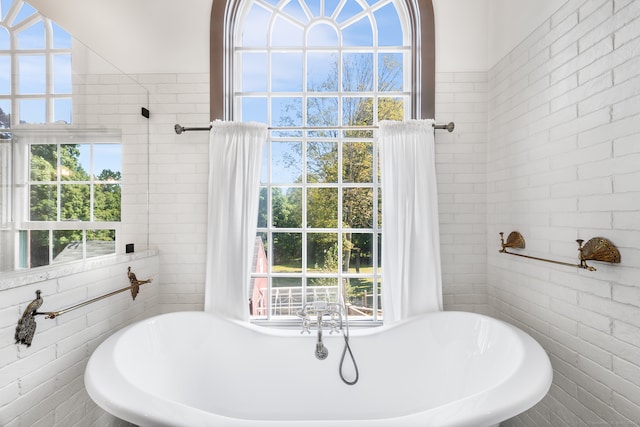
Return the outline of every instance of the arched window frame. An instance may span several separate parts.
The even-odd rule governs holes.
[[[232,33],[241,0],[213,0],[211,12],[210,37],[210,119],[233,120],[233,97],[232,78],[234,66],[232,53],[234,50]],[[404,0],[410,15],[410,24],[412,28],[411,110],[410,117],[415,118],[434,118],[435,112],[435,39],[433,5],[431,0]]]

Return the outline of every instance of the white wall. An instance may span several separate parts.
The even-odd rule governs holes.
[[[640,418],[640,178],[640,52],[640,2],[631,0],[571,0],[489,71],[489,126],[487,176],[488,286],[491,313],[521,327],[539,341],[548,352],[554,369],[554,380],[549,395],[533,409],[513,420],[506,426],[569,427],[582,425],[635,426]],[[592,272],[499,254],[499,231],[519,230],[528,242],[525,254],[572,263],[578,262],[576,238],[608,237],[620,250],[622,260],[619,265],[593,262],[596,272]]]

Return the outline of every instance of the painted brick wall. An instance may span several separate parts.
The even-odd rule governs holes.
[[[159,249],[161,264],[162,286],[159,309],[163,312],[187,310],[204,310],[204,292],[208,172],[208,132],[188,132],[178,135],[174,132],[174,125],[201,127],[209,125],[209,74],[158,74],[139,76],[139,81],[149,90],[151,114],[150,125],[150,138],[152,142],[150,150],[150,244]]]
[[[627,0],[570,0],[489,72],[487,183],[488,296],[491,313],[524,329],[540,342],[548,352],[554,369],[554,381],[548,396],[533,409],[509,422],[506,426],[636,426],[640,418],[640,213],[640,81],[640,2]],[[526,254],[569,262],[577,262],[577,238],[608,237],[621,250],[622,262],[618,266],[594,262],[598,270],[592,272],[499,254],[499,232],[521,231],[527,242]]]
[[[85,263],[70,264],[64,267],[44,267],[36,272],[12,277],[3,276],[0,282],[0,425],[7,427],[54,426],[58,427],[116,426],[125,425],[95,405],[86,392],[84,385],[84,372],[89,356],[103,340],[124,326],[155,314],[159,296],[159,260],[154,250],[106,258],[96,258]],[[44,301],[41,311],[56,311],[123,287],[128,286],[127,269],[130,265],[139,279],[153,277],[154,283],[142,287],[134,302],[128,291],[60,316],[51,320],[38,315],[36,334],[30,347],[14,344],[14,335],[17,321],[26,307],[35,297],[36,288],[41,290]]]
[[[444,309],[486,313],[487,309],[486,275],[486,182],[487,112],[487,73],[460,72],[455,73],[438,73],[436,77],[436,119],[438,123],[455,122],[455,132],[436,131],[436,165],[438,185]]]

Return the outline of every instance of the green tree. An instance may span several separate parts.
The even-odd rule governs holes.
[[[108,183],[100,184],[96,184],[94,190],[94,217],[95,221],[120,221],[121,217],[121,188],[120,184],[109,182],[120,182],[121,178],[121,173],[112,171],[109,169],[105,169],[97,177],[98,181],[103,181]]]
[[[372,138],[372,130],[349,130],[344,133],[348,140],[339,147],[334,141],[308,141],[306,149],[308,182],[338,182],[339,172],[345,184],[342,195],[342,228],[352,229],[372,228],[373,209],[380,209],[374,205],[373,189],[356,185],[349,187],[348,183],[360,184],[373,182],[374,172],[379,179],[379,170],[373,171],[373,147],[370,141],[363,140]],[[373,91],[374,77],[373,54],[352,54],[343,56],[342,92],[354,93],[352,97],[344,97],[340,111],[338,97],[307,96],[307,124],[311,126],[334,126],[338,121],[339,111],[342,116],[342,123],[346,126],[370,126],[374,124],[374,97],[357,96],[359,92]],[[379,57],[377,86],[380,93],[377,99],[377,120],[400,120],[404,118],[403,99],[395,97],[384,97],[384,92],[402,90],[402,67],[400,54],[386,54]],[[330,188],[310,188],[307,195],[308,216],[307,222],[310,227],[337,228],[338,192]],[[372,237],[370,233],[345,232],[342,238],[343,251],[340,264],[343,271],[348,271],[352,258],[366,257],[371,259]],[[324,271],[328,268],[339,268],[335,238],[332,234],[308,233],[309,247],[323,252],[324,259],[320,270]],[[326,79],[312,86],[310,92],[335,91],[338,87],[338,62],[336,58]],[[293,124],[299,117],[297,105],[288,105],[281,113],[283,126]],[[365,285],[345,283],[346,292],[373,292],[373,283],[369,282]],[[318,131],[313,134],[319,139],[325,137],[329,140],[338,136],[338,130],[332,131]],[[338,149],[342,150],[342,171],[338,170]],[[296,120],[287,115],[296,111]]]
[[[47,221],[68,220],[91,221],[91,192],[90,177],[80,163],[81,147],[76,144],[33,144],[30,148],[30,178],[32,183],[30,190],[30,221]],[[94,185],[94,221],[121,221],[121,172],[108,170],[103,170],[96,179],[103,182]],[[70,244],[82,241],[82,231],[77,230],[54,231],[53,241],[54,257]],[[31,233],[31,243],[32,252],[43,251],[49,246],[48,232]],[[87,234],[87,239],[114,241],[114,230],[96,230]],[[61,204],[58,210],[58,198]]]

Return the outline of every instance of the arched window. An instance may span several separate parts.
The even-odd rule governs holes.
[[[214,0],[212,9],[211,64],[211,114],[213,119],[264,122],[271,127],[263,159],[258,227],[250,307],[253,318],[277,319],[295,315],[303,304],[319,300],[335,302],[344,297],[351,307],[351,314],[367,320],[379,320],[381,313],[381,195],[375,129],[379,121],[434,117],[434,59],[432,6],[430,1],[382,0],[232,0],[225,5],[223,1]]]
[[[12,127],[18,124],[40,124],[56,122],[71,123],[72,92],[71,61],[71,36],[23,0],[1,1],[0,10],[0,127]]]
[[[435,111],[435,53],[434,20],[432,0],[399,0],[407,11],[411,34],[411,69],[404,71],[409,73],[409,88],[411,95],[411,109],[409,115],[413,118],[433,118]],[[239,10],[244,0],[213,0],[211,13],[210,54],[210,119],[233,119],[233,95],[232,78],[235,58],[231,54],[235,48],[233,30],[237,23]],[[276,0],[269,0],[265,4],[273,4]],[[331,4],[339,3],[335,0]]]

